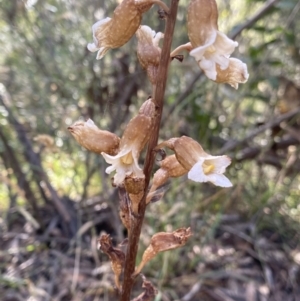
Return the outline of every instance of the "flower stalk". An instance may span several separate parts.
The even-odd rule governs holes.
[[[152,133],[148,144],[148,148],[144,166],[145,186],[144,195],[139,204],[138,216],[133,216],[131,223],[131,227],[125,260],[123,284],[123,288],[121,294],[120,301],[129,301],[134,280],[132,276],[135,270],[135,262],[138,249],[139,240],[144,217],[146,206],[146,192],[149,185],[152,168],[154,164],[155,156],[153,150],[157,144],[160,125],[163,107],[163,101],[165,92],[168,69],[170,62],[170,52],[173,35],[176,19],[179,0],[172,0],[169,13],[167,17],[162,51],[158,72],[158,77],[156,86],[153,95],[153,99],[156,109]]]

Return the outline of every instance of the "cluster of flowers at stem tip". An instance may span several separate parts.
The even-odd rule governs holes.
[[[218,12],[217,5],[215,0],[190,0],[187,9],[187,34],[190,42],[179,46],[170,53],[170,58],[174,58],[184,50],[188,51],[190,55],[196,60],[200,68],[208,78],[218,83],[226,83],[237,89],[239,84],[247,82],[249,75],[247,69],[247,65],[237,58],[230,57],[233,52],[238,45],[238,42],[232,40],[223,33],[218,30]],[[156,33],[149,27],[141,24],[143,14],[151,8],[153,4],[158,4],[167,14],[169,10],[165,3],[159,0],[123,0],[116,8],[111,18],[108,17],[95,23],[92,27],[93,37],[93,43],[88,44],[88,49],[93,52],[98,51],[97,55],[97,59],[102,59],[109,49],[118,48],[122,46],[130,40],[135,34],[138,40],[137,51],[138,58],[142,66],[146,71],[149,79],[153,86],[155,86],[161,51],[158,42],[163,36],[162,32]]]
[[[145,185],[145,174],[139,163],[141,154],[146,146],[155,127],[156,109],[153,99],[149,97],[142,105],[136,115],[127,124],[121,137],[105,130],[99,129],[91,119],[76,122],[67,128],[79,144],[88,150],[102,156],[109,165],[106,169],[107,174],[114,173],[112,185],[118,188],[120,200],[120,219],[130,235],[132,218],[139,216],[140,203],[144,196],[147,205],[161,198],[163,194],[158,194],[159,189],[171,178],[175,178],[187,175],[188,179],[201,183],[208,182],[221,187],[231,187],[232,183],[224,174],[231,161],[226,155],[214,156],[207,153],[198,142],[189,137],[185,136],[168,139],[157,145],[154,151],[159,152],[164,148],[168,148],[173,151],[172,155],[166,156],[158,163],[160,167],[153,176],[149,191]],[[218,83],[227,83],[237,89],[238,84],[246,82],[248,77],[247,66],[237,59],[229,57],[238,44],[230,39],[224,34],[218,31],[218,12],[215,0],[190,0],[187,10],[187,21],[188,35],[190,42],[178,47],[170,53],[170,59],[177,56],[182,50],[188,50],[191,56],[195,58],[201,68],[208,78]],[[87,46],[90,51],[98,51],[97,59],[101,59],[109,49],[120,47],[126,43],[135,33],[138,41],[137,50],[137,56],[142,67],[146,70],[148,78],[155,89],[161,53],[159,42],[164,35],[153,31],[149,26],[141,25],[142,15],[150,9],[153,4],[158,4],[168,16],[169,9],[164,2],[157,0],[123,0],[116,8],[111,18],[106,18],[93,25],[93,42]],[[192,234],[190,228],[181,228],[169,233],[160,232],[153,235],[133,276],[138,275],[146,264],[159,253],[178,248],[184,245]],[[99,248],[109,256],[115,277],[115,286],[121,291],[120,277],[124,269],[125,255],[122,250],[113,246],[109,235],[102,235],[99,240]],[[133,300],[140,301],[152,300],[156,292],[151,283],[142,275],[144,292]]]

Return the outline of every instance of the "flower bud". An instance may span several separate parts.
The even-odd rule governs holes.
[[[104,131],[99,129],[90,118],[87,122],[79,121],[75,122],[73,125],[68,127],[68,129],[80,145],[90,151],[100,154],[104,152],[114,156],[117,152],[119,147],[120,138],[114,134],[108,131]]]
[[[147,70],[147,75],[152,85],[156,85],[157,75],[161,53],[161,49],[158,44],[160,39],[164,36],[161,32],[157,33],[147,26],[140,26],[136,33],[138,41],[137,54],[139,61],[143,68]]]
[[[146,203],[148,204],[151,200],[152,198],[155,194],[156,190],[167,182],[170,177],[179,177],[187,173],[189,171],[183,167],[178,161],[175,155],[170,155],[172,156],[167,156],[165,159],[160,162],[160,169],[157,170],[153,177],[152,185],[150,190],[147,196]]]
[[[107,254],[109,256],[111,263],[112,269],[115,275],[115,284],[119,291],[121,290],[121,287],[119,278],[122,272],[125,259],[125,254],[119,249],[113,247],[112,244],[110,236],[106,234],[105,234],[100,237],[99,242],[99,246],[100,250]]]
[[[154,235],[151,239],[150,244],[145,251],[143,255],[142,260],[138,267],[136,269],[134,275],[139,274],[143,267],[148,262],[153,258],[160,252],[171,250],[178,248],[186,244],[187,240],[192,234],[190,228],[181,228],[171,233],[164,232],[160,232]]]

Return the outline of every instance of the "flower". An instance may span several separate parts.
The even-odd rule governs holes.
[[[188,7],[187,20],[188,34],[190,42],[184,45],[179,46],[171,53],[171,57],[174,57],[179,51],[186,50],[190,52],[190,55],[194,57],[200,67],[208,78],[218,83],[228,83],[237,90],[239,83],[245,83],[249,76],[247,69],[247,65],[238,59],[230,58],[230,56],[234,50],[238,46],[238,42],[231,40],[223,33],[218,30],[218,24],[217,26],[218,16],[217,5],[215,0],[191,0],[191,1]]]
[[[114,177],[114,184],[118,186],[122,184],[126,176],[129,176],[139,178],[144,178],[143,170],[139,167],[138,162],[139,156],[144,147],[148,141],[150,137],[149,132],[153,124],[153,116],[155,108],[154,104],[150,97],[141,107],[137,116],[130,120],[124,132],[120,142],[120,145],[118,154],[114,156],[109,155],[104,152],[102,154],[107,163],[112,165],[106,169],[106,173],[110,174],[112,172],[116,170],[116,173]]]
[[[90,151],[100,154],[103,152],[107,153],[111,155],[115,155],[118,151],[119,146],[120,138],[114,134],[108,131],[104,131],[99,129],[90,118],[86,122],[82,121],[76,121],[73,125],[68,127],[68,129],[80,145],[84,147]]]
[[[145,264],[155,257],[159,252],[162,252],[175,249],[181,247],[185,245],[188,239],[192,235],[191,228],[180,228],[171,233],[165,232],[160,232],[153,235],[151,239],[150,244],[146,249],[143,254],[142,259],[139,265],[134,272],[134,276],[140,273]]]
[[[168,6],[159,0],[123,0],[117,7],[114,12],[112,18],[108,17],[95,23],[92,27],[93,37],[93,43],[89,43],[87,47],[92,53],[98,50],[97,59],[101,59],[109,49],[121,47],[130,40],[130,39],[135,33],[139,27],[142,19],[142,14],[150,9],[153,4],[158,4],[168,13]]]
[[[149,191],[146,199],[146,203],[148,204],[156,194],[157,189],[163,185],[167,182],[169,178],[173,177],[173,178],[182,176],[188,172],[178,161],[175,155],[170,155],[163,159],[160,163],[160,167],[155,173],[153,177],[152,184],[152,185]]]
[[[205,152],[200,144],[191,138],[186,136],[183,136],[179,138],[173,138],[162,143],[157,146],[156,149],[160,148],[165,146],[173,150],[179,163],[186,169],[188,170],[188,178],[196,182],[210,182],[217,186],[226,187],[230,187],[233,185],[227,177],[223,175],[226,169],[231,163],[231,159],[225,155],[221,156],[214,156],[210,155]]]
[[[157,33],[148,26],[140,26],[136,33],[137,39],[138,39],[137,54],[140,63],[144,69],[146,69],[149,80],[154,85],[156,84],[157,74],[158,69],[160,60],[161,53],[161,49],[158,44],[160,39],[164,37],[163,33],[159,32]]]

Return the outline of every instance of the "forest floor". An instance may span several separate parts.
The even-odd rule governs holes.
[[[257,230],[253,222],[246,221],[237,214],[232,215],[222,215],[214,233],[214,237],[203,244],[197,245],[197,232],[191,242],[185,247],[184,251],[175,253],[179,256],[172,261],[180,261],[177,269],[162,278],[154,270],[148,269],[145,274],[158,290],[158,294],[155,300],[210,301],[300,301],[300,232],[294,234],[287,239],[283,239],[275,230]],[[0,291],[1,301],[53,301],[94,301],[119,300],[113,284],[113,276],[107,256],[97,251],[97,236],[90,227],[81,227],[81,240],[62,237],[55,223],[55,219],[49,219],[53,225],[42,233],[33,230],[33,225],[22,216],[12,213],[9,225],[3,219],[0,224]],[[139,276],[136,283],[142,283]],[[137,289],[134,295],[139,294]],[[100,226],[105,228],[104,223]]]

